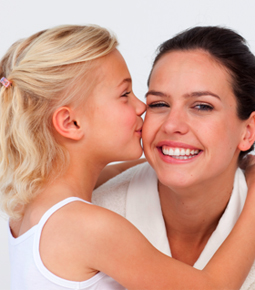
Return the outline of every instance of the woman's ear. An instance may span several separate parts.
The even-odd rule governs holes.
[[[244,134],[243,134],[241,142],[239,144],[238,148],[242,151],[244,151],[249,150],[255,141],[255,112],[252,112],[252,113],[247,121],[246,119],[246,124]]]
[[[54,113],[52,119],[54,127],[56,130],[60,135],[69,139],[76,140],[80,140],[84,135],[84,131],[83,133],[82,129],[79,124],[79,121],[75,119],[75,115],[73,110],[71,108],[67,107],[59,107]]]

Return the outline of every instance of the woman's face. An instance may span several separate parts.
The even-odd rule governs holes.
[[[231,178],[236,169],[240,143],[245,129],[245,122],[240,120],[237,116],[237,103],[230,84],[231,79],[227,71],[220,65],[207,53],[201,50],[185,51],[179,51],[171,52],[163,56],[156,64],[152,72],[149,85],[149,90],[146,96],[147,102],[147,110],[143,130],[143,144],[146,157],[157,173],[159,180],[166,186],[184,187],[198,184],[209,181],[213,182],[221,178],[224,182]]]
[[[89,125],[85,133],[89,139],[91,146],[91,152],[97,154],[97,158],[104,163],[115,161],[135,159],[141,157],[142,151],[140,142],[141,138],[141,131],[143,123],[141,116],[146,109],[146,105],[136,98],[132,90],[132,83],[130,74],[123,58],[116,48],[113,52],[99,60],[99,67],[97,74],[99,81],[91,95],[85,103],[83,114]]]

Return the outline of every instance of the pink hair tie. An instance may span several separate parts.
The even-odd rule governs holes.
[[[9,88],[7,87],[11,86],[11,82],[7,79],[4,77],[2,77],[0,81],[0,83],[4,86],[6,87],[4,88]]]

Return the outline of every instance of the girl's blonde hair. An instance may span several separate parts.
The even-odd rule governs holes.
[[[96,82],[95,70],[96,72],[95,60],[110,53],[117,45],[117,39],[104,28],[91,25],[87,26],[66,25],[39,32],[28,38],[17,42],[11,47],[0,63],[0,78],[5,77],[13,84],[8,88],[2,87],[0,91],[0,198],[3,210],[14,219],[22,216],[24,206],[30,202],[35,195],[39,193],[46,181],[50,180],[58,172],[62,172],[68,162],[68,155],[64,148],[57,143],[53,135],[52,117],[55,110],[59,107],[70,104],[73,100],[77,101],[77,96],[81,95],[83,99],[93,88]]]

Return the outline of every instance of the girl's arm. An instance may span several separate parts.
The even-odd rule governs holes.
[[[133,161],[129,161],[108,165],[102,170],[100,174],[96,184],[95,189],[112,178],[126,170],[141,163],[143,163],[147,160],[145,158],[141,158]]]
[[[110,256],[106,255],[105,251],[100,252],[100,260],[94,260],[93,267],[107,273],[129,289],[210,289],[240,289],[255,259],[255,213],[254,209],[255,205],[255,166],[246,166],[246,178],[249,189],[245,205],[242,213],[230,235],[218,250],[204,269],[200,271],[178,261],[170,258],[164,255],[153,248],[143,236],[126,221],[124,221],[125,227],[121,221],[118,226],[112,220],[112,229],[114,233],[111,232],[110,237],[111,242],[107,243],[107,232],[103,245],[96,245],[99,249],[107,245]],[[112,245],[112,239],[113,235],[117,237],[116,241]]]
[[[113,262],[109,270],[109,257],[104,256],[104,251],[99,255],[105,262],[105,266],[101,259],[98,264],[94,261],[96,270],[101,265],[101,271],[106,272],[129,289],[235,289],[239,289],[246,277],[255,259],[255,213],[254,209],[255,205],[255,166],[251,166],[255,158],[249,158],[244,167],[245,169],[246,178],[249,189],[247,199],[243,211],[232,232],[207,265],[202,271],[197,270],[187,265],[163,255],[155,250],[137,230],[129,229],[129,223],[123,222],[127,225],[116,225],[111,228],[116,231],[114,236],[118,237],[116,243],[112,244],[112,238],[108,246]],[[144,158],[137,161],[121,163],[106,167],[103,175],[108,171],[112,177],[137,164],[146,161]],[[102,183],[108,179],[106,174],[105,179]],[[103,246],[98,245],[98,249]],[[113,226],[114,221],[110,222]]]
[[[255,259],[255,213],[254,209],[255,201],[255,184],[251,183],[247,200],[242,213],[232,232],[213,257],[206,267],[202,270],[198,270],[188,265],[168,257],[156,250],[136,228],[123,218],[113,213],[101,208],[96,208],[95,215],[92,221],[99,221],[95,224],[90,222],[91,228],[91,238],[89,250],[87,250],[84,257],[91,268],[99,270],[109,275],[130,290],[135,289],[151,289],[156,290],[171,289],[178,290],[199,289],[203,290],[218,289],[240,289]],[[86,239],[88,236],[88,224],[86,220],[86,232]],[[84,250],[84,244],[81,252],[82,254]]]

